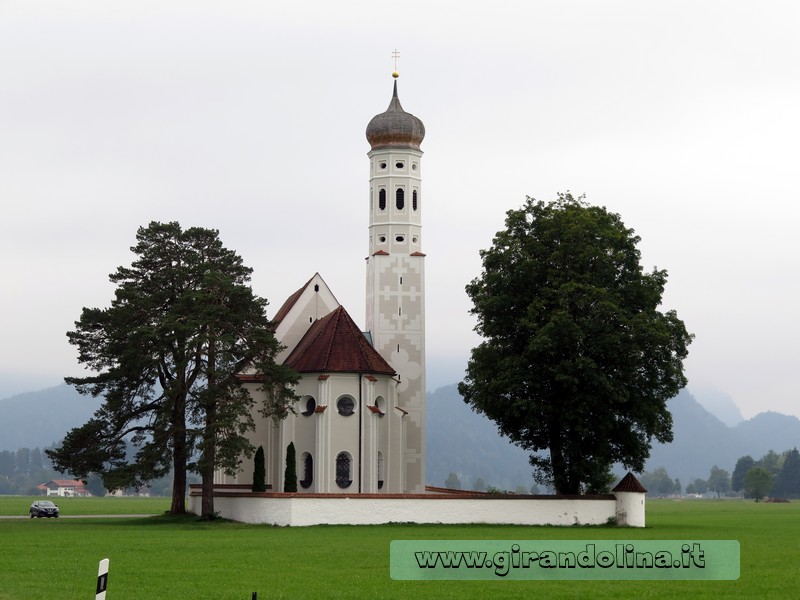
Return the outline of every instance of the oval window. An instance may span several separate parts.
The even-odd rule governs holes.
[[[316,404],[315,400],[313,396],[304,396],[301,400],[301,406],[304,406],[304,410],[300,413],[304,416],[309,416],[314,414],[316,408]]]
[[[337,401],[337,410],[340,415],[346,416],[350,416],[354,414],[355,402],[353,398],[349,396],[341,396]]]

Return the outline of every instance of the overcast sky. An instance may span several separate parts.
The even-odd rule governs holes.
[[[640,235],[643,266],[669,270],[663,309],[675,309],[695,336],[686,365],[691,390],[712,387],[728,393],[747,417],[768,409],[800,416],[800,252],[798,248],[800,151],[800,4],[794,2],[533,1],[476,3],[407,0],[401,3],[125,0],[95,1],[0,0],[0,286],[0,392],[23,391],[83,373],[65,336],[84,306],[107,306],[114,293],[107,274],[130,262],[136,229],[156,219],[219,229],[223,242],[254,268],[253,287],[276,308],[317,270],[358,323],[363,325],[368,204],[367,122],[389,105],[393,49],[399,49],[399,92],[404,108],[424,120],[423,215],[427,281],[428,388],[459,381],[470,349],[478,342],[463,286],[480,273],[479,249],[489,246],[508,209],[521,207],[526,195],[548,201],[567,189],[615,212]]]

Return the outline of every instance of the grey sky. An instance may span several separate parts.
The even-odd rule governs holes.
[[[480,271],[478,250],[489,245],[507,210],[521,206],[526,194],[548,201],[567,189],[617,213],[640,235],[644,267],[666,268],[670,274],[664,309],[676,309],[696,338],[686,364],[691,386],[713,386],[729,393],[747,416],[769,409],[798,415],[800,270],[798,176],[800,107],[800,5],[794,2],[491,2],[484,11],[461,2],[405,2],[85,1],[0,0],[0,196],[3,232],[0,242],[0,378],[33,377],[48,384],[80,371],[65,335],[83,306],[106,306],[113,294],[106,275],[131,261],[135,230],[153,220],[211,227],[254,268],[254,289],[276,307],[317,270],[359,324],[363,326],[368,185],[366,123],[389,104],[393,49],[398,48],[402,106],[425,122],[423,185],[427,291],[429,388],[459,380],[469,349],[477,342],[464,285]]]

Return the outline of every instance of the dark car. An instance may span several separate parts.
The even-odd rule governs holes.
[[[51,517],[59,518],[59,507],[50,501],[34,501],[30,508],[30,518]]]

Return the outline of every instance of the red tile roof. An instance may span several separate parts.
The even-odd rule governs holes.
[[[612,491],[613,492],[629,492],[646,493],[647,491],[636,478],[633,474],[629,472],[622,479]]]
[[[72,480],[56,479],[49,482],[55,485],[55,487],[84,487],[84,481]]]
[[[284,363],[299,372],[335,372],[368,373],[394,375],[395,371],[370,344],[344,308],[340,306],[329,314],[313,323],[304,336]]]

